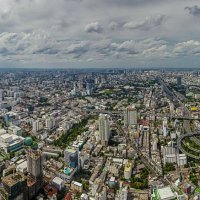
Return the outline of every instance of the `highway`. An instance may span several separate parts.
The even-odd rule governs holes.
[[[187,148],[191,150],[197,152],[195,153],[200,153],[200,150],[198,149],[196,149],[187,144],[185,141],[183,141],[181,142],[185,145],[183,146],[187,146]],[[190,137],[193,139],[194,139],[194,137]]]
[[[190,121],[187,120],[189,119],[193,119],[191,116],[191,114],[187,107],[186,107],[182,101],[183,99],[184,101],[184,97],[178,93],[174,91],[173,92],[169,90],[169,89],[165,82],[159,77],[158,78],[158,79],[160,83],[163,87],[167,97],[171,96],[170,97],[170,98],[172,101],[177,103],[177,101],[179,105],[184,108],[184,112],[183,110],[184,115],[182,118],[182,119],[186,119],[183,123],[183,127],[186,133],[187,134],[182,134],[177,140],[177,147],[181,152],[185,154],[189,157],[196,159],[200,159],[200,156],[197,156],[192,154],[188,152],[183,148],[182,144],[185,144],[183,140],[188,137],[190,137],[192,141],[193,141],[198,145],[200,145],[200,141],[195,137],[200,135],[200,132],[192,132],[190,126]],[[200,153],[200,151],[199,150],[192,147],[187,146],[189,149],[197,153]]]
[[[163,175],[162,171],[161,166],[157,165],[159,164],[157,163],[146,155],[147,154],[143,154],[141,150],[137,148],[135,143],[133,141],[132,146],[137,153],[140,157],[140,158],[143,163],[153,174],[157,175],[164,185],[169,185],[178,193],[179,193],[179,189],[177,187],[173,182],[173,181],[169,180],[171,179],[167,177],[163,177]]]
[[[196,142],[194,143],[200,146],[200,140],[195,136],[190,138],[193,142]]]
[[[200,156],[197,156],[192,154],[188,152],[182,147],[182,143],[184,143],[183,140],[188,137],[192,137],[191,138],[200,134],[197,132],[196,133],[192,133],[181,135],[177,140],[177,148],[179,148],[179,150],[188,156],[195,159],[200,159]],[[186,146],[188,147],[188,148],[196,152],[196,153],[200,153],[200,151],[191,147]]]

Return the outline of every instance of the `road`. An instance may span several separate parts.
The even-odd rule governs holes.
[[[200,156],[197,156],[192,154],[188,152],[183,148],[182,144],[184,144],[183,140],[188,137],[190,137],[196,144],[200,145],[200,141],[195,137],[199,135],[200,135],[200,132],[192,132],[191,129],[190,125],[190,121],[186,120],[184,120],[183,123],[183,127],[186,134],[182,134],[177,140],[177,146],[179,150],[188,156],[195,159],[200,159]],[[172,101],[178,103],[184,109],[183,112],[183,119],[188,119],[192,118],[191,115],[190,111],[188,109],[184,104],[185,103],[181,102],[185,100],[185,97],[177,92],[175,91],[170,91],[168,87],[164,81],[159,77],[158,78],[158,79],[160,83],[163,86],[164,90],[165,91],[167,96],[171,96]],[[199,153],[199,150],[191,147],[188,147],[189,149],[195,151],[193,152]]]

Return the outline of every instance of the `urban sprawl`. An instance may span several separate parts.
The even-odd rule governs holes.
[[[107,70],[18,70],[12,71],[0,71],[0,200],[30,200],[34,199],[41,200],[45,199],[54,200],[60,199],[71,200],[149,200],[175,200],[200,199],[200,73],[195,71],[127,70],[121,69]]]

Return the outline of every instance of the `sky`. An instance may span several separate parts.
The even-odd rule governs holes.
[[[109,67],[158,67],[162,68],[181,67],[200,67],[200,0],[0,0],[0,67],[11,67],[65,68],[84,68],[91,67],[96,68]]]

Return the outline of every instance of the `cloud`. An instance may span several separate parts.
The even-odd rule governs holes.
[[[55,55],[72,55],[75,57],[80,57],[89,50],[89,42],[85,41],[82,41],[74,43],[69,43],[69,40],[62,40],[64,41],[56,40],[46,35],[37,33],[23,33],[25,32],[19,33],[9,33],[5,32],[5,33],[0,34],[0,55],[3,56],[11,56],[9,55],[17,56],[21,55],[29,57],[31,57],[31,55],[46,55],[50,56]]]
[[[117,54],[117,58],[122,57],[135,57],[146,56],[148,57],[153,56],[164,57],[168,55],[169,55],[167,44],[167,42],[163,40],[151,38],[144,40],[140,40],[136,41],[134,40],[130,40],[124,41],[120,43],[113,42],[107,43],[104,44],[104,46],[102,45],[96,47],[96,51],[102,55],[107,56],[116,56]]]
[[[173,52],[174,53],[177,55],[183,55],[181,56],[192,55],[199,55],[200,53],[200,41],[190,40],[189,41],[178,43],[175,45]]]
[[[125,41],[121,43],[117,43],[113,42],[109,44],[102,48],[97,49],[97,52],[101,54],[101,55],[108,56],[123,54],[128,55],[133,55],[138,54],[137,50],[135,48],[135,42],[132,40],[128,41]]]
[[[0,44],[1,48],[0,55],[5,55],[3,56],[10,55],[20,54],[24,53],[25,49],[29,47],[30,47],[30,41],[28,41],[29,35],[22,33],[19,34],[15,33],[11,33],[5,32],[0,34]]]
[[[110,29],[111,30],[113,31],[121,27],[121,24],[118,22],[113,22],[115,21],[111,22],[110,22],[108,26]]]
[[[132,21],[124,24],[124,27],[128,29],[137,29],[147,31],[156,27],[157,27],[161,26],[166,19],[166,16],[164,15],[157,15],[155,16],[150,16],[145,18],[145,20],[138,22]]]
[[[69,46],[67,48],[65,53],[68,54],[72,54],[75,56],[73,57],[79,58],[87,52],[89,51],[89,42],[85,41],[81,41],[81,42],[73,44],[72,44]]]
[[[100,22],[92,22],[94,23],[90,23],[85,26],[84,31],[90,33],[94,32],[97,33],[102,33],[103,32],[103,28],[102,27],[99,23]]]
[[[192,4],[188,4],[188,1],[172,0],[165,1],[155,0],[52,0],[0,0],[0,66],[12,66],[24,64],[24,66],[60,66],[79,67],[89,65],[92,67],[103,66],[114,66],[119,63],[125,66],[129,66],[133,63],[137,66],[137,58],[146,63],[150,62],[154,58],[155,66],[161,58],[170,58],[165,61],[166,66],[169,61],[176,62],[182,54],[185,54],[189,61],[190,55],[198,55],[198,45],[189,45],[193,47],[182,47],[189,41],[199,41],[199,34],[200,30],[199,21],[186,15],[186,11],[195,16],[199,15],[199,7],[194,2],[197,0],[191,0]],[[197,61],[198,56],[194,57]]]
[[[194,16],[200,16],[200,7],[196,5],[195,6],[189,7],[185,7],[185,10],[188,10],[190,12],[188,13]]]

